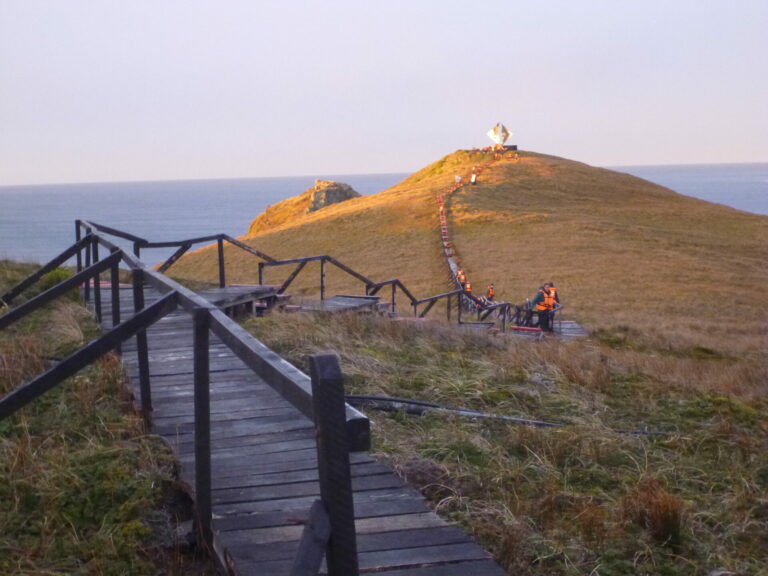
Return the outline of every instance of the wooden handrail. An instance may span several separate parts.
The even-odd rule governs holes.
[[[0,402],[0,421],[9,416],[26,405],[108,352],[112,351],[123,342],[132,337],[139,331],[146,328],[176,308],[177,302],[175,294],[169,294],[114,328],[108,333],[73,353],[50,369],[24,385],[6,395]]]
[[[0,317],[0,329],[4,329],[29,313],[40,308],[45,304],[59,297],[73,289],[88,281],[100,273],[109,269],[120,260],[120,253],[113,253],[108,257],[94,264],[82,271],[56,285],[21,305],[12,309],[4,315]]]
[[[79,255],[82,249],[90,245],[92,240],[90,236],[86,236],[78,241],[55,257],[49,262],[28,276],[23,280],[0,297],[0,301],[8,305],[18,296],[49,272],[55,269],[75,255]]]

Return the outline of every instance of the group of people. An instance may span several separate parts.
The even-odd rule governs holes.
[[[556,288],[553,282],[548,282],[540,287],[536,295],[530,305],[532,312],[536,312],[538,317],[538,327],[545,332],[554,332],[553,322],[555,313],[560,307],[560,299]],[[472,288],[471,284],[467,279],[463,269],[458,269],[456,273],[456,280],[458,283],[478,305],[487,306],[494,303],[494,299],[496,295],[494,283],[490,283],[487,288],[485,297],[472,295]]]

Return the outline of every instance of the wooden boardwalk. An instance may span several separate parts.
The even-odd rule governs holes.
[[[300,309],[313,312],[327,312],[331,313],[350,312],[374,311],[378,310],[380,303],[380,296],[337,295],[320,301],[305,302],[301,304]]]
[[[310,507],[319,496],[314,425],[310,421],[242,363],[227,347],[211,335],[210,369],[213,508],[214,547],[217,555],[232,575],[288,575]],[[504,571],[462,531],[450,525],[429,510],[422,495],[367,453],[351,454],[351,460],[360,571],[406,576],[503,575]],[[161,319],[147,331],[153,404],[152,431],[164,438],[173,449],[181,465],[181,480],[192,490],[194,486],[193,323],[188,313],[179,310]],[[123,345],[123,362],[133,385],[135,397],[139,396],[135,340]],[[213,292],[205,292],[210,301],[231,304],[236,295]],[[128,287],[120,289],[122,310],[132,310],[132,291]],[[110,326],[109,290],[102,293],[105,326]],[[147,290],[147,304],[153,300]]]

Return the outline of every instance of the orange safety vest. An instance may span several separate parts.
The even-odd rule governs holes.
[[[471,288],[471,284],[468,282],[466,282],[465,286],[465,290],[469,293],[471,293],[472,289]]]
[[[552,310],[554,309],[555,302],[554,294],[543,289],[539,291],[542,292],[544,296],[544,300],[536,305],[536,309],[541,311]]]
[[[495,295],[495,290],[493,286],[492,285],[488,287],[487,296],[488,299],[492,299]]]

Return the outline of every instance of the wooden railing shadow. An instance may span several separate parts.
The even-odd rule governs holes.
[[[101,337],[87,344],[57,364],[0,399],[0,421],[6,418],[131,338],[136,338],[141,412],[147,421],[151,421],[152,399],[147,338],[147,328],[179,308],[192,316],[194,346],[195,526],[201,540],[215,559],[212,526],[210,376],[209,356],[210,334],[214,334],[255,373],[316,424],[318,463],[321,498],[314,506],[294,564],[293,575],[316,574],[325,555],[329,575],[358,574],[349,459],[349,452],[366,451],[370,446],[370,425],[367,417],[345,403],[340,369],[335,355],[310,356],[311,378],[274,353],[207,300],[142,263],[136,255],[130,254],[95,232],[95,225],[77,221],[77,242],[0,297],[7,306],[50,271],[76,256],[78,273],[0,316],[0,330],[6,328],[35,310],[79,287],[88,301],[92,287],[95,313],[101,321],[101,274],[109,272],[113,324]],[[120,263],[132,271],[133,311],[121,321],[119,274]],[[154,288],[163,295],[150,305],[145,304],[145,285]],[[106,249],[110,255],[100,258],[99,247]],[[134,236],[139,247],[151,245]],[[102,232],[117,232],[100,226]],[[120,237],[130,239],[129,235],[122,233]]]

